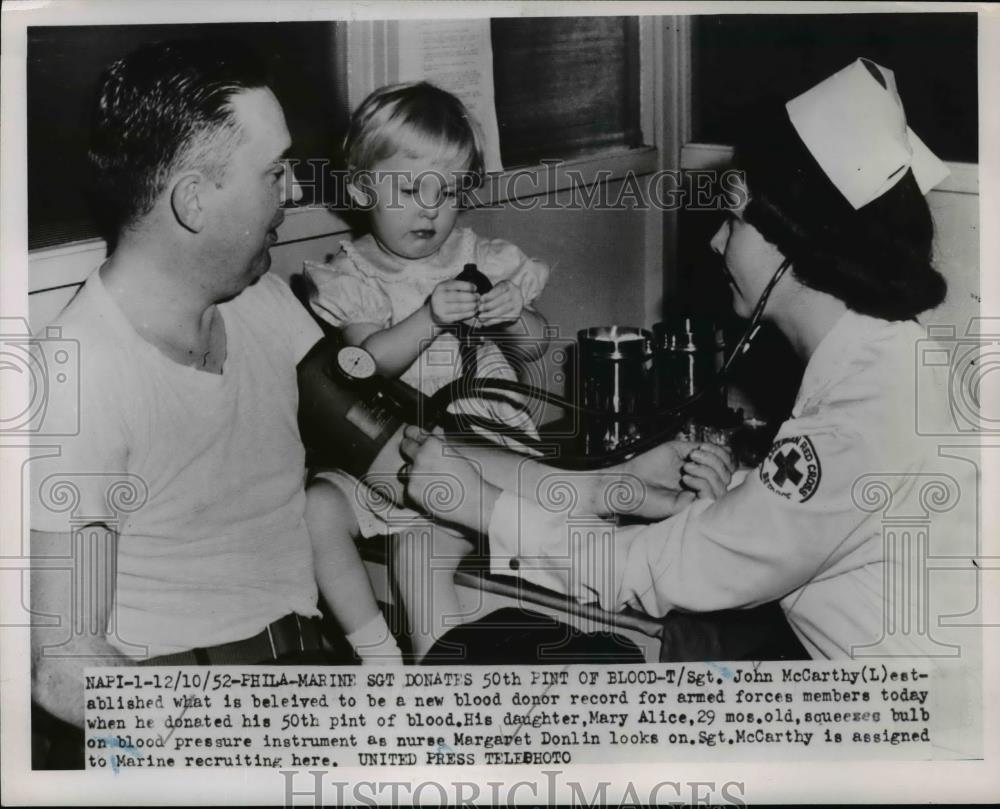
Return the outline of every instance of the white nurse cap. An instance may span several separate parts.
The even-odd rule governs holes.
[[[897,92],[893,72],[866,59],[859,59],[787,103],[786,108],[792,124],[805,145],[828,177],[855,209],[859,209],[892,188],[905,174],[907,167],[912,170],[921,192],[925,194],[949,174],[948,168],[933,154],[907,125],[902,104]]]

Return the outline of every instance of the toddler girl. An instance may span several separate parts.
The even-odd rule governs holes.
[[[543,263],[527,257],[514,244],[479,237],[469,229],[456,227],[461,193],[482,177],[484,161],[480,135],[464,106],[455,96],[424,82],[385,87],[372,93],[355,112],[343,145],[348,171],[348,191],[354,203],[368,212],[369,234],[343,244],[329,265],[306,261],[305,273],[315,290],[311,303],[317,315],[340,328],[347,343],[364,347],[373,355],[381,376],[398,377],[429,396],[462,374],[461,343],[455,332],[462,324],[490,330],[497,341],[487,340],[473,351],[475,375],[516,380],[509,357],[533,361],[545,352],[544,318],[529,306],[544,288],[550,269]],[[308,489],[317,554],[333,553],[343,538],[388,533],[387,511],[370,507],[378,499],[362,494],[355,479],[338,469],[317,473]],[[429,550],[420,551],[420,542],[401,544],[399,566],[407,576],[440,576],[439,598],[453,600],[450,578],[467,543],[455,547],[450,563],[439,539],[435,540],[435,570],[431,574]],[[521,429],[533,430],[530,420],[516,404],[485,398],[462,408]],[[492,290],[480,295],[474,283],[455,278],[472,262],[493,284]],[[411,635],[417,652],[424,630],[414,625],[418,617],[409,615]],[[387,504],[394,518],[405,513]]]

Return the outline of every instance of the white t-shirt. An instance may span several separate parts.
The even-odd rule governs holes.
[[[296,364],[321,335],[319,330],[282,281],[269,275],[219,308],[226,329],[227,353],[222,374],[207,373],[175,363],[138,335],[106,290],[96,271],[55,322],[63,338],[79,345],[79,434],[68,437],[39,438],[35,446],[55,445],[59,454],[32,462],[32,529],[66,533],[103,521],[119,533],[115,600],[107,639],[127,654],[159,654],[234,641],[254,635],[285,614],[317,615],[317,595],[310,543],[304,519],[304,451],[298,431]],[[75,395],[56,397],[48,406],[69,413],[78,406]]]

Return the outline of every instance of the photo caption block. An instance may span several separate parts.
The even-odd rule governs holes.
[[[950,738],[954,717],[935,693],[939,669],[929,664],[823,664],[778,663],[657,665],[625,668],[613,666],[513,667],[497,670],[461,668],[293,668],[289,667],[93,668],[85,672],[86,762],[88,769],[260,767],[311,767],[587,764],[619,761],[849,758],[924,759],[968,756],[942,745],[939,738]]]

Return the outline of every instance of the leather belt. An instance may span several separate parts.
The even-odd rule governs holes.
[[[144,661],[139,665],[247,665],[267,663],[295,653],[323,649],[318,618],[307,618],[291,613],[267,626],[262,632],[243,640],[154,657]]]

